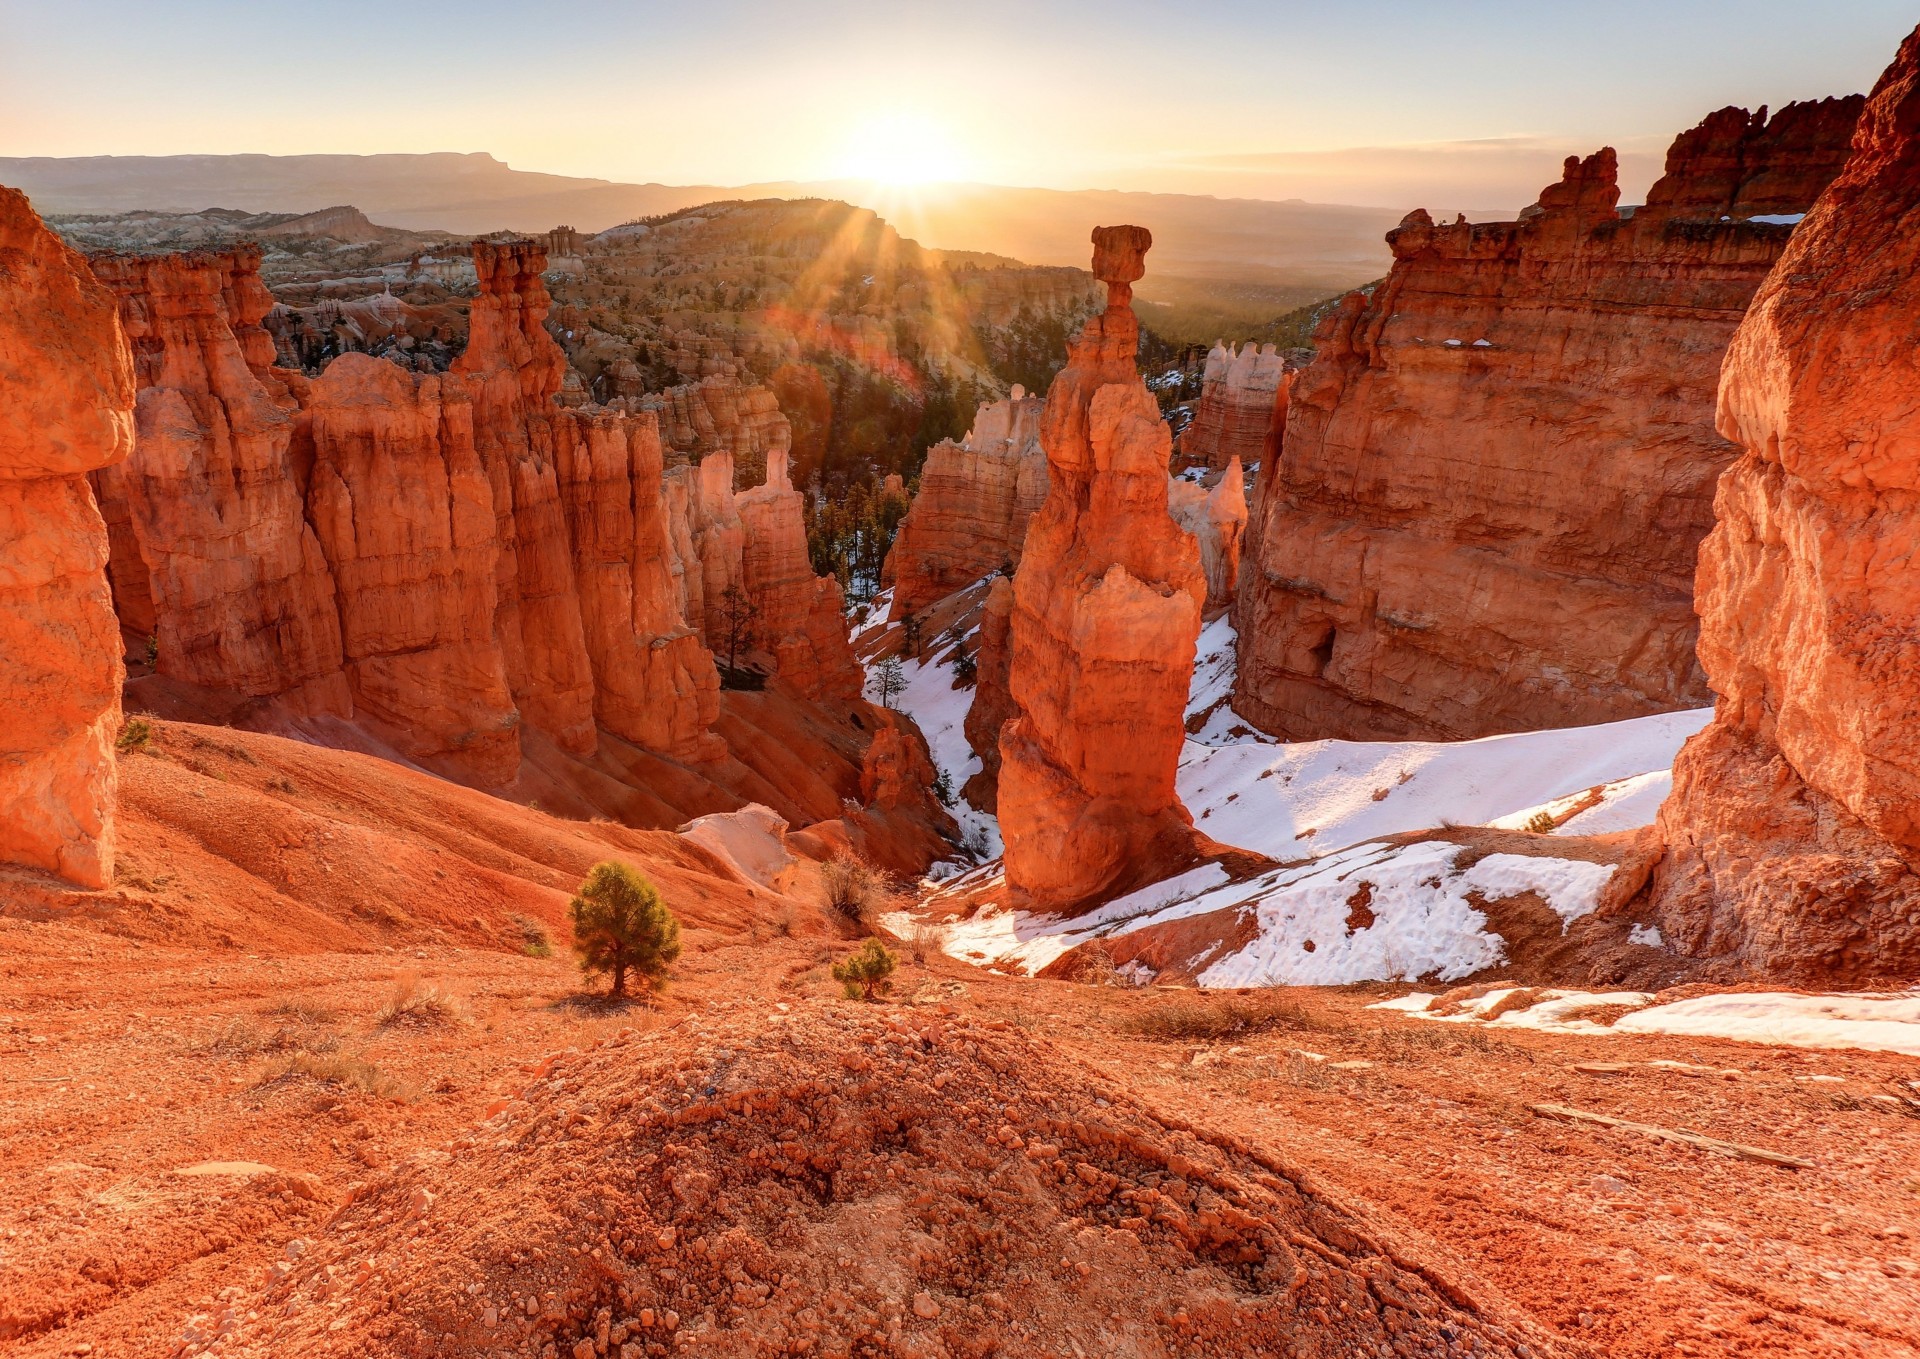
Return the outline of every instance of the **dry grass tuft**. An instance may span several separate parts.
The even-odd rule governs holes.
[[[309,1079],[325,1084],[358,1089],[377,1098],[410,1103],[418,1096],[414,1087],[359,1057],[347,1054],[320,1054],[298,1051],[284,1062],[269,1068],[255,1086],[264,1086],[290,1079]]]
[[[847,923],[865,928],[872,917],[881,911],[890,895],[884,875],[857,856],[843,852],[822,866],[821,879],[825,903],[832,913]]]
[[[1304,1010],[1297,1003],[1277,998],[1195,998],[1158,999],[1143,1007],[1132,1009],[1120,1017],[1116,1026],[1124,1032],[1159,1041],[1221,1040],[1274,1031],[1326,1032],[1333,1026]]]
[[[947,927],[935,923],[922,921],[915,924],[908,941],[910,952],[916,964],[924,967],[930,957],[937,957],[943,954],[948,935]]]
[[[465,1025],[471,1021],[465,1001],[436,982],[425,981],[417,971],[409,970],[398,975],[388,1001],[376,1012],[375,1023],[380,1026],[404,1025],[426,1027]]]

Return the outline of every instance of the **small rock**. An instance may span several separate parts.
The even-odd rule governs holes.
[[[915,1315],[923,1319],[929,1320],[937,1318],[941,1313],[941,1308],[928,1292],[920,1291],[915,1294],[911,1304]]]

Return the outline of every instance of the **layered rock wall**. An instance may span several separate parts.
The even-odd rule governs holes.
[[[1877,87],[1856,132],[1851,160],[1808,214],[1755,299],[1727,355],[1718,406],[1719,429],[1742,450],[1718,486],[1715,526],[1701,548],[1697,589],[1701,659],[1718,700],[1714,722],[1683,749],[1659,824],[1668,852],[1655,875],[1653,897],[1663,935],[1685,953],[1730,959],[1746,970],[1824,981],[1913,976],[1920,961],[1920,597],[1913,565],[1920,555],[1920,238],[1920,30],[1915,31]]]
[[[108,886],[114,868],[115,744],[121,716],[122,652],[107,578],[108,538],[87,474],[125,458],[133,443],[134,376],[112,294],[93,277],[83,260],[45,228],[20,192],[0,186],[0,712],[0,862],[46,870],[86,887]]]
[[[114,291],[137,362],[136,455],[92,475],[114,542],[111,575],[120,621],[131,633],[152,640],[155,669],[168,676],[253,696],[277,694],[302,713],[352,714],[343,674],[340,624],[329,566],[305,517],[306,469],[295,446],[300,402],[273,367],[274,349],[261,324],[273,302],[258,278],[259,249],[152,256],[96,255],[92,271]]]
[[[898,620],[1007,565],[1019,563],[1029,521],[1045,500],[1048,488],[1046,456],[1039,441],[1044,401],[1016,386],[1008,399],[979,405],[973,427],[959,444],[946,439],[929,449],[917,496],[899,528],[882,577],[893,586],[891,617]]]
[[[1048,497],[1032,522],[1012,588],[1009,688],[1016,715],[1002,730],[998,802],[1008,884],[1038,908],[1077,908],[1133,876],[1145,882],[1190,858],[1195,836],[1175,788],[1183,716],[1206,591],[1198,546],[1167,514],[1170,433],[1134,365],[1140,331],[1129,300],[1151,238],[1143,228],[1096,229],[1094,273],[1109,285],[1109,306],[1082,331],[1048,393],[1041,435],[1050,473]]]
[[[1210,490],[1181,478],[1169,482],[1169,510],[1174,520],[1198,541],[1207,587],[1207,607],[1210,613],[1228,608],[1236,597],[1244,539],[1250,515],[1245,492],[1245,474],[1238,456],[1231,457]]]
[[[1209,353],[1204,368],[1202,392],[1191,423],[1181,437],[1178,450],[1185,465],[1220,470],[1236,457],[1247,467],[1261,462],[1272,432],[1286,421],[1289,386],[1284,361],[1273,345],[1259,346],[1250,341],[1237,349],[1220,341]]]
[[[1283,456],[1267,460],[1256,488],[1239,597],[1236,710],[1268,730],[1294,738],[1471,738],[1501,732],[1615,720],[1705,702],[1708,689],[1694,656],[1693,569],[1697,546],[1711,524],[1712,486],[1736,450],[1713,430],[1711,412],[1721,357],[1754,292],[1786,245],[1792,226],[1759,218],[1801,212],[1840,165],[1858,99],[1789,106],[1772,119],[1728,109],[1677,140],[1647,208],[1621,216],[1612,150],[1567,163],[1565,174],[1519,222],[1437,225],[1421,210],[1388,235],[1396,264],[1377,291],[1349,296],[1321,325],[1317,357],[1292,385]]]
[[[543,327],[548,305],[536,245],[476,243],[476,297],[467,349],[446,374],[420,373],[365,354],[343,354],[313,380],[276,368],[259,321],[270,305],[251,253],[99,258],[95,268],[114,285],[140,360],[140,434],[130,463],[98,476],[116,526],[113,577],[123,623],[154,636],[160,674],[273,702],[291,716],[349,716],[403,753],[492,787],[512,782],[520,766],[522,722],[576,755],[596,749],[599,728],[682,762],[716,760],[717,672],[683,617],[654,414],[560,408],[565,359]]]

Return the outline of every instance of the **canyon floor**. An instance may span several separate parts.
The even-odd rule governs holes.
[[[1355,1211],[1404,1256],[1440,1268],[1473,1296],[1505,1300],[1574,1355],[1890,1355],[1920,1353],[1920,1115],[1903,1098],[1911,1057],[1624,1034],[1601,1037],[1449,1027],[1367,1007],[1405,987],[1297,988],[1261,993],[1106,987],[1000,976],[904,948],[895,996],[877,1007],[841,999],[827,966],[850,946],[816,911],[690,924],[676,983],[658,1006],[613,1007],[586,994],[562,946],[549,957],[438,942],[316,951],[168,939],[175,929],[136,927],[131,908],[91,913],[45,909],[0,915],[0,1335],[13,1355],[170,1356],[257,1328],[275,1262],[295,1262],[333,1218],[436,1148],[471,1146],[477,1129],[550,1072],[554,1054],[652,1037],[651,1056],[710,1052],[717,1024],[738,1043],[774,1026],[942,1017],[942,1023],[1015,1036],[1034,1066],[997,1079],[1071,1092],[1084,1077],[1121,1089],[1165,1120],[1253,1150]],[[1004,1353],[1082,1353],[1111,1305],[1071,1274],[1038,1284],[1052,1311],[1007,1322]],[[948,1353],[923,1336],[940,1304],[898,1282],[901,1298],[869,1297],[874,1343],[853,1353]],[[1811,1163],[1800,1170],[1534,1113],[1537,1104],[1558,1105],[1779,1152]],[[724,1285],[676,1320],[681,1348],[763,1304]],[[330,1304],[368,1286],[363,1268]]]

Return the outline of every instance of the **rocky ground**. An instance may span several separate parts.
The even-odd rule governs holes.
[[[1462,1030],[1368,1009],[1380,988],[1210,995],[998,977],[905,949],[896,998],[873,1008],[839,998],[826,966],[847,944],[825,932],[691,928],[678,984],[659,1008],[610,1009],[586,998],[567,959],[443,945],[290,955],[136,942],[86,920],[0,921],[0,1042],[6,1079],[0,1187],[0,1336],[20,1356],[338,1353],[782,1353],[945,1354],[1327,1352],[1490,1353],[1893,1355],[1920,1352],[1920,1121],[1878,1095],[1914,1074],[1913,1059],[1687,1039]],[[1706,1135],[1810,1161],[1800,1170],[1538,1115],[1543,1102]]]

